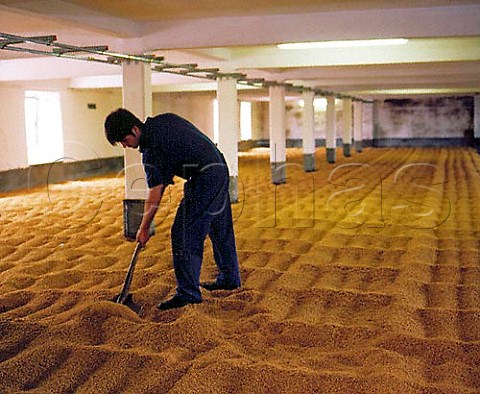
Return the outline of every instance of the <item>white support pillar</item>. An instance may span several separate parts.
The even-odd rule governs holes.
[[[374,147],[376,144],[376,140],[379,140],[380,135],[379,130],[380,130],[378,122],[379,116],[378,117],[379,112],[379,108],[380,104],[376,99],[372,104],[372,143]]]
[[[151,73],[150,64],[131,62],[123,65],[123,106],[134,114],[142,121],[152,114],[152,100]],[[125,195],[127,199],[145,199],[147,190],[145,176],[141,159],[141,155],[138,150],[130,149],[125,149]]]
[[[230,176],[230,185],[229,189],[231,202],[238,202],[238,135],[239,131],[238,108],[236,79],[229,77],[222,77],[217,79],[217,93],[219,121],[219,141],[218,146],[224,155],[228,165]]]
[[[354,135],[353,137],[355,146],[355,150],[360,153],[363,148],[363,141],[362,124],[363,120],[362,116],[363,104],[361,101],[355,101],[353,104],[353,125]]]
[[[124,233],[126,237],[134,238],[142,218],[144,202],[147,191],[147,186],[140,153],[138,150],[130,149],[125,149],[125,154],[124,158],[125,166],[125,189],[124,212]],[[123,64],[123,106],[134,114],[142,121],[152,114],[152,101],[151,72],[150,65],[145,63],[128,62]],[[151,233],[155,232],[152,224]]]
[[[342,117],[343,115],[343,152],[345,157],[351,157],[352,133],[353,126],[352,121],[353,121],[352,116],[352,98],[346,98],[342,100],[343,112]]]
[[[480,153],[480,95],[476,94],[475,96],[474,94],[474,135],[475,145],[478,153]]]
[[[269,91],[270,102],[269,109],[270,143],[270,157],[272,180],[273,184],[281,184],[286,182],[286,140],[285,129],[286,125],[285,104],[285,88],[282,86],[270,86]]]
[[[336,163],[336,121],[335,96],[328,96],[327,99],[326,122],[326,147],[327,161],[330,163]]]
[[[303,144],[304,166],[305,171],[310,172],[316,170],[315,161],[315,146],[314,123],[314,92],[307,91],[303,93],[303,100],[304,104],[303,111]]]

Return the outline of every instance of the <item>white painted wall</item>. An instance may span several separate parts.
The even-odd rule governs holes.
[[[0,138],[2,150],[0,157],[0,171],[10,170],[16,168],[24,168],[28,167],[27,160],[27,154],[25,128],[24,109],[24,91],[19,89],[0,87]]]
[[[300,101],[290,101],[287,105],[287,129],[286,134],[288,139],[303,139],[303,108],[300,104]],[[314,112],[314,133],[315,139],[326,139],[326,110],[316,108]],[[343,131],[342,104],[340,100],[336,100],[336,134],[337,138],[341,138]]]
[[[121,147],[113,147],[105,140],[103,125],[105,117],[113,110],[121,106],[121,90],[76,90],[68,89],[68,81],[39,81],[10,84],[0,84],[0,137],[2,141],[2,153],[0,157],[0,171],[5,171],[11,169],[28,167],[25,130],[24,107],[24,96],[26,90],[60,91],[61,96],[62,118],[64,133],[64,156],[76,161],[118,156],[123,156],[123,151]],[[98,108],[94,110],[86,108],[88,103],[95,103]]]
[[[476,94],[474,97],[474,137],[478,139],[480,138],[480,95]]]
[[[463,138],[466,130],[472,127],[473,120],[469,107],[469,99],[460,97],[442,97],[438,98],[426,98],[393,100],[389,100],[379,104],[378,111],[378,138]]]
[[[264,138],[263,121],[263,111],[262,102],[254,101],[252,104],[252,140],[259,140]],[[269,137],[264,137],[267,138]]]
[[[200,93],[153,93],[153,115],[170,112],[174,113],[185,118],[193,124],[210,138],[213,140],[213,102],[216,96],[215,92]]]
[[[467,98],[441,97],[439,98],[424,98],[405,100],[400,100],[396,103],[378,103],[378,117],[379,135],[375,138],[399,138],[403,139],[414,138],[464,138],[466,130],[472,127],[473,121]],[[286,138],[301,139],[303,123],[302,109],[298,102],[289,102],[286,107],[287,113],[287,127]],[[373,140],[373,104],[365,104],[362,111],[363,135],[363,140]],[[315,110],[315,139],[325,139],[325,111]],[[342,107],[336,104],[336,135],[341,137],[343,125]]]
[[[372,140],[373,138],[373,104],[370,104],[366,103],[368,104],[363,105],[362,112],[362,124],[363,140]]]
[[[123,148],[117,146],[113,148],[104,136],[104,121],[107,115],[114,110],[122,106],[121,94],[120,90],[63,90],[61,94],[62,111],[64,134],[64,155],[76,161],[117,156],[123,156]],[[96,109],[88,109],[88,103],[96,104]]]

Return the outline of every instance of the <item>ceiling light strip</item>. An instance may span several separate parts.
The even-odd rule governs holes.
[[[378,39],[356,40],[325,41],[313,42],[282,43],[277,45],[277,48],[281,49],[290,50],[313,49],[343,48],[366,47],[383,46],[402,45],[406,44],[410,40],[403,38],[394,38],[390,39]]]

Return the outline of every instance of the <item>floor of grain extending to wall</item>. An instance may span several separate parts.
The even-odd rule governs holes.
[[[173,293],[175,285],[168,232],[183,187],[179,181],[166,196],[156,220],[157,234],[140,256],[132,287],[135,299],[146,307],[143,319],[126,308],[107,301],[120,291],[134,245],[122,238],[123,179],[116,177],[72,182],[0,197],[0,393],[75,393],[443,393],[480,393],[480,156],[472,149],[401,148],[397,149],[369,149],[345,159],[339,149],[335,166],[326,164],[324,148],[317,151],[317,172],[303,173],[301,150],[288,150],[287,185],[271,186],[268,151],[257,149],[240,156],[240,202],[234,205],[235,226],[244,287],[235,291],[204,292],[204,303],[166,312],[155,310],[156,303]],[[216,273],[210,244],[207,240],[202,279],[212,279]]]

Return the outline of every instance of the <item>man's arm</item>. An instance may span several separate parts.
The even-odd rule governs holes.
[[[148,241],[150,237],[149,234],[149,229],[152,222],[154,218],[163,195],[164,189],[164,184],[159,185],[149,189],[146,201],[145,200],[144,212],[141,224],[136,236],[136,240],[144,246]]]

